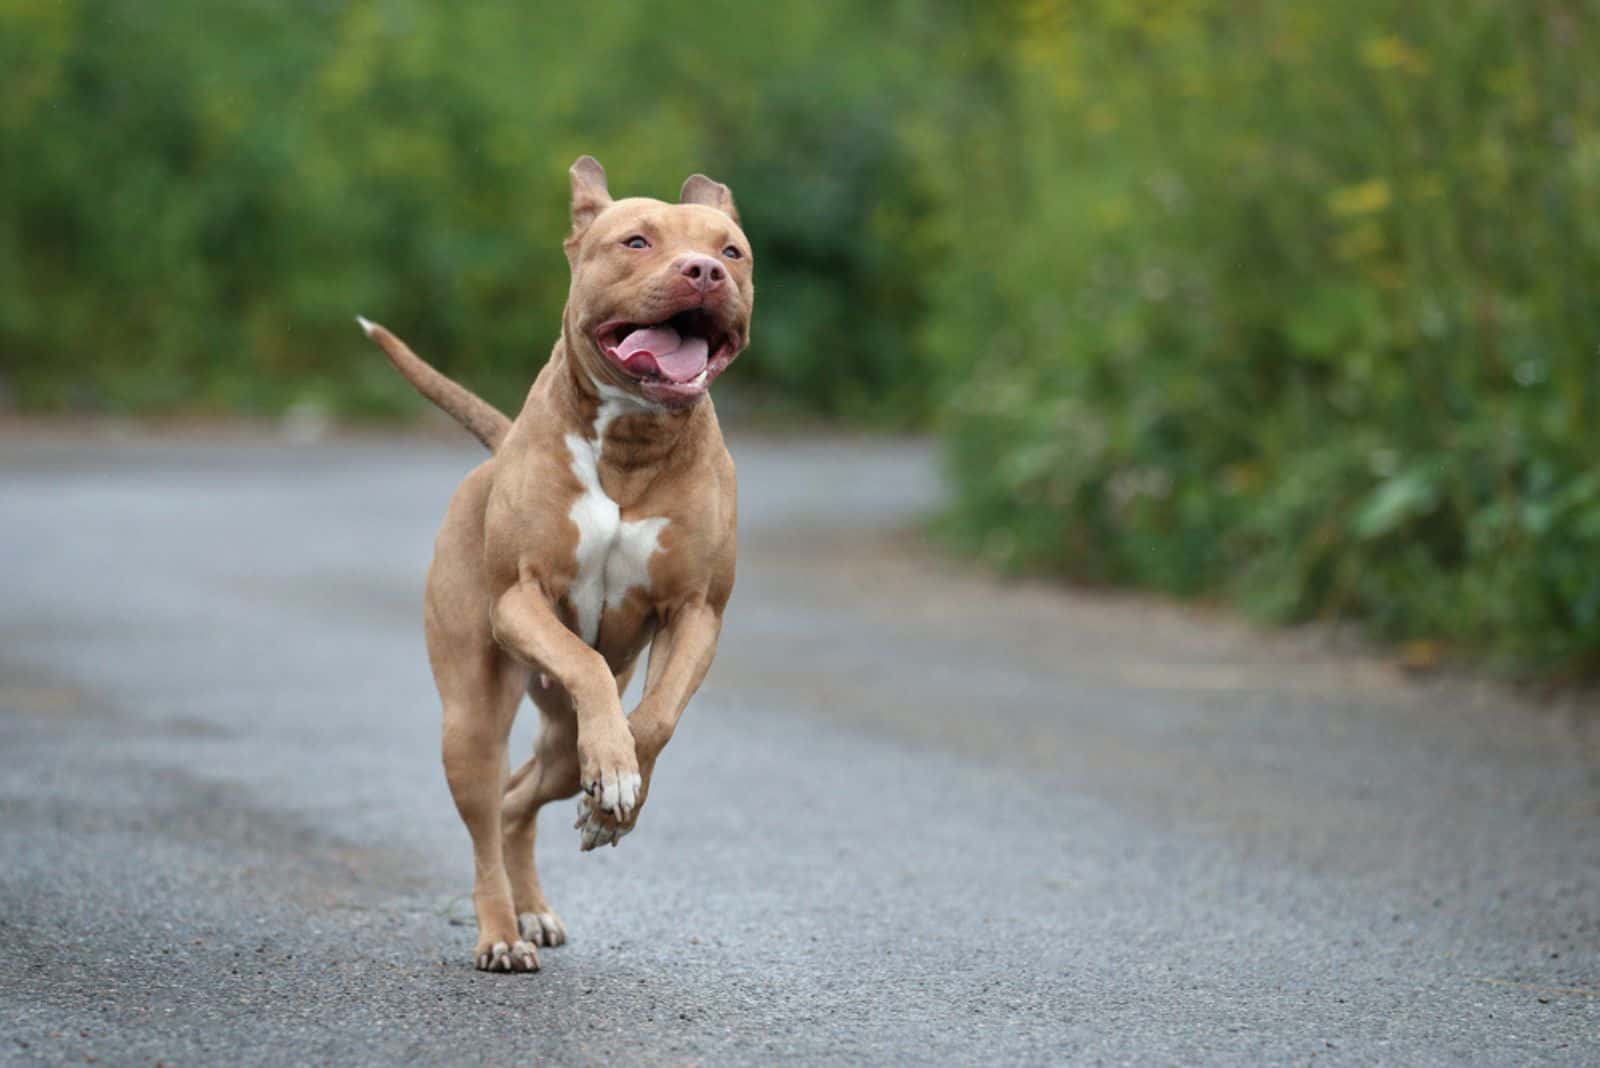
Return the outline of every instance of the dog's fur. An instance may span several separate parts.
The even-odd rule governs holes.
[[[533,859],[536,815],[544,803],[578,794],[581,848],[616,842],[636,825],[657,759],[712,661],[735,570],[735,476],[706,387],[748,343],[753,294],[750,249],[727,188],[698,174],[686,181],[678,205],[642,198],[611,200],[600,164],[585,156],[571,167],[573,229],[565,244],[572,278],[561,334],[514,422],[429,366],[380,325],[360,322],[411,383],[483,441],[494,455],[466,476],[449,505],[426,582],[425,627],[429,657],[443,707],[443,761],[449,787],[474,845],[478,969],[529,972],[539,967],[535,945],[560,945],[566,934],[541,890]],[[703,374],[686,384],[631,371],[614,351],[629,329],[674,318],[706,333],[711,356]],[[524,692],[538,705],[542,722],[533,757],[508,775],[507,736]],[[619,699],[646,645],[650,652],[643,698],[627,718]]]

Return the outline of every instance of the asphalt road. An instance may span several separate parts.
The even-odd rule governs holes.
[[[437,519],[476,450],[428,441],[100,440],[0,434],[0,1063],[486,1063],[1600,1063],[1600,717],[1574,698],[1543,706],[1467,680],[1413,681],[1367,656],[1149,601],[1000,583],[928,553],[905,530],[939,493],[929,452],[916,444],[736,438],[743,515],[740,578],[717,664],[663,760],[639,830],[616,849],[580,855],[565,803],[542,821],[541,871],[572,936],[533,976],[482,975],[470,967],[469,849],[437,767],[437,708],[422,652],[419,591]],[[532,743],[526,715],[513,752]]]

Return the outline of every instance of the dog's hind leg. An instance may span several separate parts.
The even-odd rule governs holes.
[[[429,658],[443,708],[442,754],[445,773],[456,807],[472,839],[475,872],[473,897],[479,936],[474,957],[477,968],[494,971],[535,971],[539,965],[534,947],[520,939],[502,848],[501,800],[505,785],[507,737],[532,672],[496,645],[484,607],[490,597],[483,571],[483,504],[492,478],[492,460],[469,473],[454,497],[437,541],[434,559],[428,574],[424,617]]]
[[[528,680],[529,670],[491,646],[472,656],[435,657],[435,673],[444,709],[442,752],[445,773],[456,807],[471,836],[474,856],[474,905],[479,932],[474,958],[478,969],[493,971],[535,971],[539,966],[535,948],[520,938],[502,845],[501,802],[505,782],[507,736]]]
[[[541,714],[541,725],[533,756],[511,775],[501,805],[503,851],[522,939],[536,945],[553,946],[563,944],[567,936],[559,918],[550,907],[542,891],[536,869],[535,846],[538,811],[545,803],[574,796],[579,790],[576,715],[568,696],[553,683],[545,684],[536,672],[529,692]]]

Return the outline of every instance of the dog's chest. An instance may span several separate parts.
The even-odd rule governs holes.
[[[601,620],[607,610],[619,607],[632,589],[650,589],[649,562],[660,546],[660,534],[669,521],[664,517],[624,519],[616,502],[606,494],[600,480],[599,465],[607,425],[620,413],[604,403],[594,425],[594,437],[589,440],[576,433],[564,437],[581,490],[567,514],[577,528],[576,575],[566,595],[576,618],[578,633],[592,647],[598,640]]]

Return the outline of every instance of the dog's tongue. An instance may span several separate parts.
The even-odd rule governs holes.
[[[670,326],[662,325],[633,331],[614,349],[618,360],[632,371],[657,373],[675,382],[684,382],[694,378],[707,366],[708,344],[707,339],[696,337],[683,338]]]

